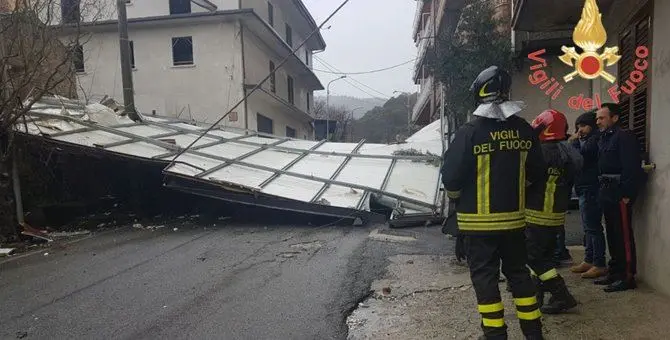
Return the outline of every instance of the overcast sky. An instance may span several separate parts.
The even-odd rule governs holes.
[[[350,0],[348,4],[335,15],[324,27],[332,26],[322,31],[327,47],[325,52],[315,54],[314,69],[329,70],[321,61],[322,60],[343,72],[361,72],[388,67],[406,62],[416,57],[417,50],[411,36],[416,4],[414,0]],[[414,62],[412,62],[389,71],[360,75],[351,75],[348,80],[351,84],[344,80],[334,81],[330,87],[331,95],[348,95],[356,97],[387,97],[394,96],[393,91],[415,91],[416,87],[413,83],[412,78]],[[326,18],[341,4],[342,0],[303,0],[318,24]],[[339,76],[315,71],[325,88],[328,82]],[[326,90],[314,94],[325,96]],[[356,86],[369,93],[358,90]]]

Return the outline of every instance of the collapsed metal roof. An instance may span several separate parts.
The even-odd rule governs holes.
[[[54,141],[140,159],[165,162],[165,184],[170,187],[192,193],[240,203],[257,205],[321,215],[344,217],[371,217],[370,204],[371,197],[391,208],[395,208],[394,218],[440,215],[442,203],[439,170],[441,146],[439,128],[432,124],[408,139],[408,143],[391,145],[364,143],[345,143],[308,141],[275,136],[221,126],[206,133],[203,127],[170,118],[145,116],[145,122],[137,123],[119,115],[102,104],[83,105],[79,102],[57,98],[47,98],[33,106],[25,122],[19,122],[15,128],[20,132]],[[190,148],[184,149],[201,135],[201,139]]]

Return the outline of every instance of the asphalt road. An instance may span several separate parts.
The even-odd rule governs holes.
[[[171,226],[155,231],[126,228],[96,234],[87,239],[0,263],[0,338],[11,338],[142,339],[146,338],[241,339],[345,339],[347,331],[345,320],[349,312],[368,295],[370,283],[384,272],[387,257],[399,253],[450,253],[453,242],[440,234],[439,227],[412,229],[401,234],[416,237],[418,241],[397,243],[381,242],[367,237],[375,227],[271,227],[240,225],[219,227],[181,226],[175,232]]]
[[[406,241],[388,242],[371,238],[369,233],[383,226],[351,227],[272,226],[235,224],[215,227],[180,223],[175,232],[172,224],[156,231],[127,228],[93,234],[88,238],[70,243],[60,243],[40,252],[13,258],[0,263],[0,339],[22,338],[125,339],[164,338],[223,339],[345,339],[347,334],[346,317],[369,294],[370,284],[384,273],[388,257],[398,254],[453,254],[454,241],[441,234],[439,227],[421,227],[389,232]],[[573,245],[582,243],[578,214],[574,212],[568,216],[567,243]]]

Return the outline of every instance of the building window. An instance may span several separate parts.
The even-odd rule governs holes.
[[[259,113],[257,113],[257,131],[261,133],[273,134],[273,120]]]
[[[637,87],[630,95],[621,90],[620,99],[620,105],[622,113],[620,119],[621,126],[635,134],[639,142],[642,153],[644,154],[649,151],[649,127],[648,123],[650,120],[650,85],[647,77],[635,86]],[[649,48],[651,53],[651,35],[652,29],[650,11],[649,6],[645,9],[641,10],[619,36],[619,47],[621,52],[622,58],[618,65],[618,81],[620,86],[631,87],[625,83],[629,79],[631,72],[635,70],[636,52],[637,46],[645,46]],[[647,69],[646,73],[651,75],[651,69]]]
[[[72,58],[74,66],[76,72],[80,72],[81,73],[85,72],[84,54],[83,50],[83,46],[78,44],[78,45],[74,46],[73,49],[73,53]]]
[[[184,14],[191,13],[191,1],[189,0],[169,0],[170,13],[171,15],[178,14]]]
[[[288,99],[289,103],[294,104],[294,82],[292,77],[288,76],[287,77],[288,97]]]
[[[275,65],[273,61],[270,61],[269,64],[269,69],[271,74],[270,77],[270,88],[271,92],[276,93],[276,80]]]
[[[306,108],[308,113],[309,113],[311,104],[310,101],[311,101],[310,98],[310,93],[308,92],[306,96]]]
[[[191,65],[194,63],[192,37],[178,37],[176,38],[172,38],[173,64],[173,65],[177,66],[182,65]]]
[[[288,126],[286,126],[286,137],[292,138],[296,138],[296,131],[295,129]]]
[[[305,64],[308,65],[310,64],[309,57],[310,57],[309,50],[305,50]]]
[[[286,43],[290,46],[292,47],[292,28],[287,23],[286,25]]]
[[[129,41],[130,50],[130,54],[131,66],[134,70],[136,68],[135,59],[134,47],[134,43],[133,41]]]
[[[63,0],[61,3],[61,11],[62,19],[63,23],[75,23],[79,22],[81,18],[80,13],[80,0]]]
[[[273,5],[269,2],[268,3],[268,23],[272,26],[274,27],[274,9]]]

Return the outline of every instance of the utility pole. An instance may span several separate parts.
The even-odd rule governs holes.
[[[134,91],[131,64],[131,54],[128,33],[127,17],[126,4],[124,0],[117,0],[118,23],[120,48],[120,53],[122,76],[122,80],[124,103],[124,114],[127,114],[133,121],[140,122],[143,120],[135,108],[134,97]]]

